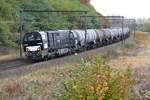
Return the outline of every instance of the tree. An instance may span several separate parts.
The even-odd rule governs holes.
[[[5,23],[1,22],[0,23],[0,45],[5,44],[3,43],[7,40],[8,36],[8,27]]]
[[[149,22],[145,22],[144,25],[144,31],[149,32],[150,32],[150,23]]]

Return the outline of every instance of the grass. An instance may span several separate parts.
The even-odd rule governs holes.
[[[150,41],[146,46],[146,48],[150,49]]]
[[[56,97],[55,94],[55,92],[56,88],[61,87],[62,83],[65,79],[66,74],[67,72],[72,70],[73,68],[73,64],[63,64],[65,65],[55,67],[47,68],[40,70],[37,71],[27,75],[17,78],[5,80],[0,81],[0,99],[4,98],[4,100],[7,99],[9,99],[9,97],[13,98],[17,97],[21,98],[21,100],[24,98],[27,98],[24,100],[30,100],[28,99],[37,100],[41,98],[44,99],[48,98],[51,99]]]
[[[140,44],[144,44],[145,45],[150,43],[150,35],[148,33],[140,32],[136,32],[136,37],[138,41]]]
[[[150,41],[149,39],[150,35],[145,33],[142,33],[142,34],[138,32],[136,34],[136,40],[137,38],[136,42],[134,41],[130,43],[126,44],[123,47],[116,49],[116,52],[123,56],[121,56],[116,59],[111,59],[110,63],[111,65],[116,67],[117,65],[119,69],[122,69],[122,66],[126,67],[130,65],[131,66],[133,67],[131,68],[142,66],[144,64],[150,64],[149,60],[150,54],[150,50],[149,45],[150,47]],[[148,42],[145,42],[146,41]]]
[[[11,48],[0,46],[0,60],[12,59],[15,58],[19,57],[19,49],[15,48]]]
[[[125,47],[125,49],[118,49],[120,50],[119,52],[127,51],[127,53],[126,54],[121,56],[116,59],[112,59],[110,62],[110,65],[116,67],[121,70],[123,70],[127,68],[129,66],[131,66],[132,72],[132,79],[134,86],[134,90],[133,90],[136,95],[136,98],[141,100],[145,99],[149,99],[150,95],[150,83],[149,79],[150,75],[150,67],[149,69],[150,63],[150,34],[138,32],[136,32],[136,42],[134,43],[129,44],[130,46],[134,46],[130,49]],[[146,92],[140,92],[143,91],[146,90]]]
[[[5,56],[0,56],[0,61],[4,60],[8,59],[7,60],[19,57],[16,55],[3,55]]]

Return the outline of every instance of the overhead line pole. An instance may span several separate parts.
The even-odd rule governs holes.
[[[123,34],[122,39],[123,39],[122,43],[126,42],[124,40],[124,29],[123,31],[124,27],[124,17],[122,17],[122,32]]]
[[[136,21],[134,19],[134,40],[135,38],[135,26],[136,28],[135,24],[136,26]]]
[[[23,12],[24,11],[20,10],[20,57],[22,57],[22,33],[23,35],[22,31],[23,25],[22,19],[23,21]]]
[[[85,12],[85,51],[87,48],[86,42],[87,40],[87,25],[88,27],[87,22],[87,12]]]
[[[132,22],[134,25],[134,31],[133,29],[134,33],[134,40],[135,38],[135,28],[136,20],[134,19],[124,19],[126,23],[127,22]]]

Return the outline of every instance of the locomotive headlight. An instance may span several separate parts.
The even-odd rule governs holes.
[[[39,47],[38,46],[37,51],[40,51],[42,49]]]
[[[27,53],[29,50],[30,52],[29,48],[26,48]]]

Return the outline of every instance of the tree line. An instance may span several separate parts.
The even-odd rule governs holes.
[[[90,7],[80,2],[80,0],[27,0],[29,1],[23,0],[0,0],[0,45],[9,46],[18,46],[15,44],[19,43],[20,18],[20,10],[22,9],[41,10],[86,10],[88,11],[88,15],[92,15],[94,16],[98,15],[95,9],[91,6]],[[84,20],[79,17],[80,16],[83,14],[77,13],[56,13],[24,13],[23,16],[23,33],[29,32],[35,30],[47,30],[64,29],[68,29],[68,26],[72,25],[72,28],[80,28],[84,26],[80,24],[81,20],[83,24],[84,22]],[[88,24],[88,28],[94,28],[98,27],[99,23],[104,21],[101,19],[90,19],[89,18],[88,23],[95,24],[93,25]],[[79,16],[73,18],[73,21],[72,21],[68,23],[69,18],[68,16]]]

